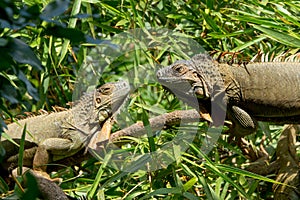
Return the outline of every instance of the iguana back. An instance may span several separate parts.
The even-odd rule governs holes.
[[[63,130],[65,128],[62,128],[66,121],[69,120],[70,116],[73,115],[71,108],[70,110],[58,112],[47,114],[39,115],[32,117],[27,118],[8,125],[8,129],[5,131],[12,139],[16,139],[16,140],[20,139],[24,128],[26,123],[26,128],[27,132],[26,139],[29,142],[33,142],[37,144],[38,144],[45,139],[50,138],[60,137],[61,134],[62,136]]]
[[[239,89],[234,95],[229,93],[233,86],[227,85],[227,90],[229,101],[228,103],[231,103],[239,106],[250,112],[254,116],[260,117],[281,118],[292,116],[300,116],[300,63],[287,62],[283,63],[277,62],[269,62],[267,63],[251,63],[244,66],[231,66],[227,65],[223,66],[229,69],[232,74],[223,76],[226,79],[232,79],[231,84],[236,83]],[[222,68],[220,64],[220,70],[222,73]]]

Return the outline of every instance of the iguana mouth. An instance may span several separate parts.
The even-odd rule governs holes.
[[[179,85],[183,84],[189,84],[191,87],[191,84],[195,81],[191,81],[183,79],[180,77],[158,77],[158,81],[162,84],[166,86],[170,86],[170,84],[175,85],[181,86]]]

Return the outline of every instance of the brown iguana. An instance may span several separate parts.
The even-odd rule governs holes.
[[[211,113],[212,109],[221,114],[226,110],[226,117],[231,120],[233,125],[231,133],[235,136],[244,136],[255,132],[257,128],[257,121],[264,121],[299,124],[300,120],[300,63],[294,62],[255,62],[244,65],[236,65],[222,64],[211,59],[209,55],[205,54],[199,54],[194,56],[191,60],[183,60],[177,61],[173,64],[157,71],[157,77],[159,82],[176,94],[182,99],[194,107],[200,106],[200,113],[205,112]],[[219,123],[218,114],[211,118],[217,124]],[[197,99],[194,102],[193,98]]]
[[[71,156],[86,146],[95,141],[95,138],[99,139],[98,133],[105,121],[118,111],[128,95],[130,88],[128,82],[122,81],[113,83],[107,83],[97,88],[92,92],[84,94],[74,105],[70,110],[32,117],[9,124],[5,133],[16,142],[19,143],[25,124],[27,133],[26,138],[23,164],[28,166],[33,165],[33,169],[40,171],[46,171],[46,165],[50,160],[54,161]],[[6,139],[1,142],[6,152],[6,158],[2,165],[8,165],[17,158],[18,148],[17,146]]]

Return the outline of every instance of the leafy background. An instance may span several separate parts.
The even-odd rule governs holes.
[[[12,117],[18,117],[26,112],[36,112],[41,109],[51,111],[54,105],[65,107],[71,100],[78,71],[95,45],[108,40],[116,34],[132,29],[143,28],[166,28],[197,41],[205,50],[219,54],[223,52],[230,52],[240,60],[247,61],[260,52],[266,60],[282,53],[289,55],[296,54],[300,49],[299,23],[300,1],[246,1],[242,0],[230,1],[181,1],[135,1],[131,0],[117,1],[77,0],[71,2],[59,0],[55,1],[26,0],[20,1],[0,0],[0,77],[0,101],[1,127],[10,122]],[[85,162],[78,168],[66,167],[54,175],[65,179],[61,186],[72,197],[88,196],[86,198],[119,199],[205,199],[272,199],[271,181],[259,176],[247,174],[239,169],[246,159],[239,150],[226,142],[226,136],[222,136],[214,149],[206,158],[206,163],[199,159],[200,137],[207,127],[205,123],[199,123],[199,140],[195,139],[189,150],[182,155],[178,161],[161,170],[150,172],[139,171],[126,174],[105,165],[106,160],[99,161],[91,160]],[[143,95],[133,96],[129,108],[133,121],[144,119],[149,111],[155,112],[149,108],[154,105],[168,111],[180,109],[180,102],[170,94],[165,94],[160,85],[154,83],[136,92]],[[170,127],[168,131],[163,131],[152,143],[144,138],[130,138],[130,147],[139,152],[148,152],[162,141],[166,141],[175,136],[177,127]],[[263,124],[256,135],[248,138],[256,147],[259,143],[264,132],[268,137],[264,144],[270,155],[274,155],[280,127]],[[155,52],[148,51],[145,56],[133,55],[131,68],[138,69],[143,59],[165,65],[177,59],[178,55],[170,54],[159,49]],[[105,81],[109,80],[110,75],[121,76],[129,68],[125,66],[117,69],[113,65],[106,71]],[[9,187],[2,182],[1,191],[4,196],[8,195]],[[22,196],[22,193],[16,192],[12,194]],[[126,63],[126,57],[119,62]]]

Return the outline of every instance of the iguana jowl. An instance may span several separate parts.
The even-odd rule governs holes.
[[[31,117],[8,125],[8,129],[5,131],[7,135],[15,141],[19,143],[25,124],[27,130],[25,147],[26,149],[25,153],[24,164],[31,165],[38,170],[45,171],[45,164],[47,164],[50,159],[54,161],[71,156],[89,144],[93,138],[98,134],[101,127],[105,121],[118,111],[128,95],[130,88],[128,83],[124,81],[118,81],[120,82],[107,83],[97,88],[92,92],[84,94],[74,105],[72,109],[65,111]],[[6,151],[7,160],[12,159],[14,154],[18,153],[18,147],[7,140],[3,140],[2,143]],[[32,161],[33,156],[34,156],[34,160]]]
[[[265,121],[285,123],[300,123],[300,63],[294,62],[264,62],[250,63],[246,65],[232,65],[219,63],[213,60],[206,54],[199,54],[194,56],[191,60],[180,60],[171,65],[161,69],[157,73],[158,81],[163,85],[171,90],[181,98],[192,106],[197,107],[198,103],[210,112],[212,103],[219,110],[223,110],[227,107],[226,116],[233,122],[233,127],[232,131],[235,136],[243,136],[255,132],[257,125],[257,121]],[[217,116],[212,116],[214,122],[216,120]],[[198,102],[193,101],[193,97],[197,98]]]

